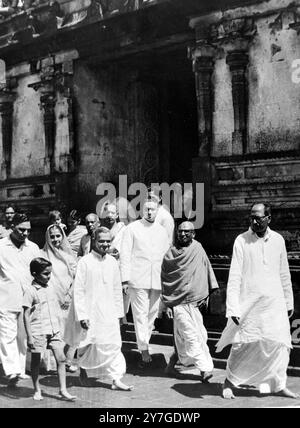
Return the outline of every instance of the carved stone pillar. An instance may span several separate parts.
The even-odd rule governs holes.
[[[196,57],[193,64],[195,75],[196,93],[197,99],[198,121],[198,139],[199,143],[198,156],[209,156],[211,151],[212,137],[212,122],[213,100],[213,95],[211,79],[214,65],[212,57],[204,56]]]
[[[73,112],[74,106],[73,83],[73,60],[67,61],[61,65],[61,69],[59,71],[56,76],[55,83],[55,88],[59,93],[62,98],[66,101],[67,106],[67,110],[63,114],[67,119],[67,127],[68,143],[67,166],[67,171],[70,172],[74,170],[76,163],[76,152],[74,130],[74,125]]]
[[[13,108],[13,103],[15,99],[16,95],[12,92],[0,92],[0,111],[2,122],[2,137],[3,153],[3,157],[4,165],[6,173],[6,178],[9,178],[11,173],[12,142]]]
[[[248,55],[242,51],[233,51],[228,54],[226,60],[231,72],[232,80],[232,91],[234,115],[234,131],[232,135],[232,148],[233,154],[243,154],[247,153],[247,129],[248,107],[248,83],[246,75],[246,71],[248,64]]]
[[[50,173],[54,172],[55,164],[55,157],[54,159],[55,151],[56,125],[55,110],[56,99],[53,91],[43,91],[42,89],[42,94],[40,98],[43,111],[44,115],[43,115],[45,138],[45,151],[46,161],[50,167]]]
[[[45,159],[46,173],[52,173],[56,170],[63,172],[69,172],[74,170],[75,156],[73,121],[73,103],[72,88],[73,60],[68,59],[64,62],[56,64],[54,58],[49,59],[45,58],[45,63],[40,69],[34,68],[35,72],[39,71],[40,81],[28,85],[40,93],[40,104],[43,111],[43,117],[45,137]],[[68,152],[62,153],[56,149],[56,145],[57,131],[61,132],[62,122],[69,142]],[[63,106],[63,111],[60,110],[65,99],[66,110]],[[65,124],[65,118],[67,118],[67,124]],[[57,107],[57,100],[59,105]]]
[[[195,74],[195,85],[197,101],[198,127],[198,156],[192,159],[192,167],[193,181],[199,183],[204,183],[204,216],[208,219],[211,205],[211,193],[212,183],[211,164],[212,142],[213,132],[212,134],[213,116],[214,92],[212,82],[212,75],[214,70],[214,66],[216,50],[211,44],[209,40],[209,28],[204,25],[196,29],[196,45],[189,48],[188,56],[193,60],[193,70]]]

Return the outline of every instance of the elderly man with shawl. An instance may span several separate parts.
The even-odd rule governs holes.
[[[199,308],[202,304],[207,302],[208,297],[211,292],[218,287],[216,279],[208,258],[201,244],[194,239],[195,235],[194,227],[191,222],[184,222],[178,227],[176,245],[171,247],[163,259],[161,276],[162,282],[162,302],[167,308],[167,316],[174,319],[174,336],[176,352],[171,358],[166,371],[170,372],[173,370],[178,358],[181,363],[186,366],[193,364],[200,370],[201,380],[206,383],[212,376],[213,364],[207,344],[207,332],[203,324],[203,319]]]
[[[227,288],[226,314],[228,321],[217,346],[218,353],[226,346],[232,344],[230,355],[227,363],[226,378],[223,389],[223,397],[229,399],[234,397],[232,389],[242,384],[253,385],[259,385],[261,393],[274,393],[291,398],[300,397],[286,388],[287,374],[291,341],[289,318],[293,313],[293,294],[285,243],[283,237],[268,227],[271,220],[271,209],[268,203],[256,203],[251,207],[250,226],[248,230],[237,237],[234,244]]]

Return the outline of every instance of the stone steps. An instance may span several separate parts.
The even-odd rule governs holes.
[[[215,353],[216,345],[221,335],[221,332],[213,329],[208,329],[208,345],[216,368],[225,369],[227,360],[231,348],[227,347],[221,351],[220,353]],[[150,344],[158,345],[168,347],[173,347],[173,335],[168,332],[161,332],[157,330],[154,330],[151,337]],[[300,376],[300,346],[295,345],[291,352],[290,361],[288,371],[288,375],[293,376]],[[122,330],[122,340],[128,344],[132,344],[133,348],[136,341],[136,337],[133,323],[128,323]]]

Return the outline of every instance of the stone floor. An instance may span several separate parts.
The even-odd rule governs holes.
[[[58,381],[55,373],[42,375],[40,381],[44,394],[44,400],[39,402],[32,400],[33,389],[30,379],[20,381],[17,388],[13,390],[7,389],[5,377],[0,377],[0,408],[37,408],[41,407],[52,408],[120,408],[127,409],[150,408],[166,408],[175,409],[191,408],[195,409],[204,408],[225,408],[284,407],[300,407],[300,400],[294,400],[280,397],[268,396],[261,397],[256,389],[239,389],[234,400],[227,401],[221,398],[221,388],[225,375],[225,371],[221,369],[215,369],[214,375],[209,384],[202,384],[195,369],[186,370],[176,378],[171,378],[164,375],[163,369],[172,351],[172,347],[153,345],[152,351],[154,355],[153,367],[145,372],[137,368],[138,356],[136,349],[124,349],[127,362],[127,373],[123,380],[127,383],[134,385],[134,390],[129,392],[117,391],[112,391],[109,384],[101,379],[100,373],[95,370],[90,373],[92,383],[91,387],[81,387],[78,382],[78,374],[68,374],[67,380],[69,391],[78,397],[77,401],[73,403],[62,401],[57,397],[58,389]],[[288,386],[291,390],[300,392],[300,377],[288,377]]]

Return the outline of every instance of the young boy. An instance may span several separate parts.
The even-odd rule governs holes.
[[[76,397],[69,394],[66,388],[65,356],[63,351],[64,345],[59,333],[59,314],[60,308],[54,291],[48,283],[51,275],[52,265],[48,260],[39,257],[32,260],[30,264],[30,271],[34,279],[31,286],[25,290],[23,302],[24,314],[24,321],[27,338],[28,347],[32,354],[31,359],[31,374],[35,392],[33,396],[34,401],[43,399],[39,383],[39,371],[41,354],[45,351],[46,347],[52,350],[57,364],[57,369],[60,389],[59,390],[59,398],[70,401],[74,401]]]

